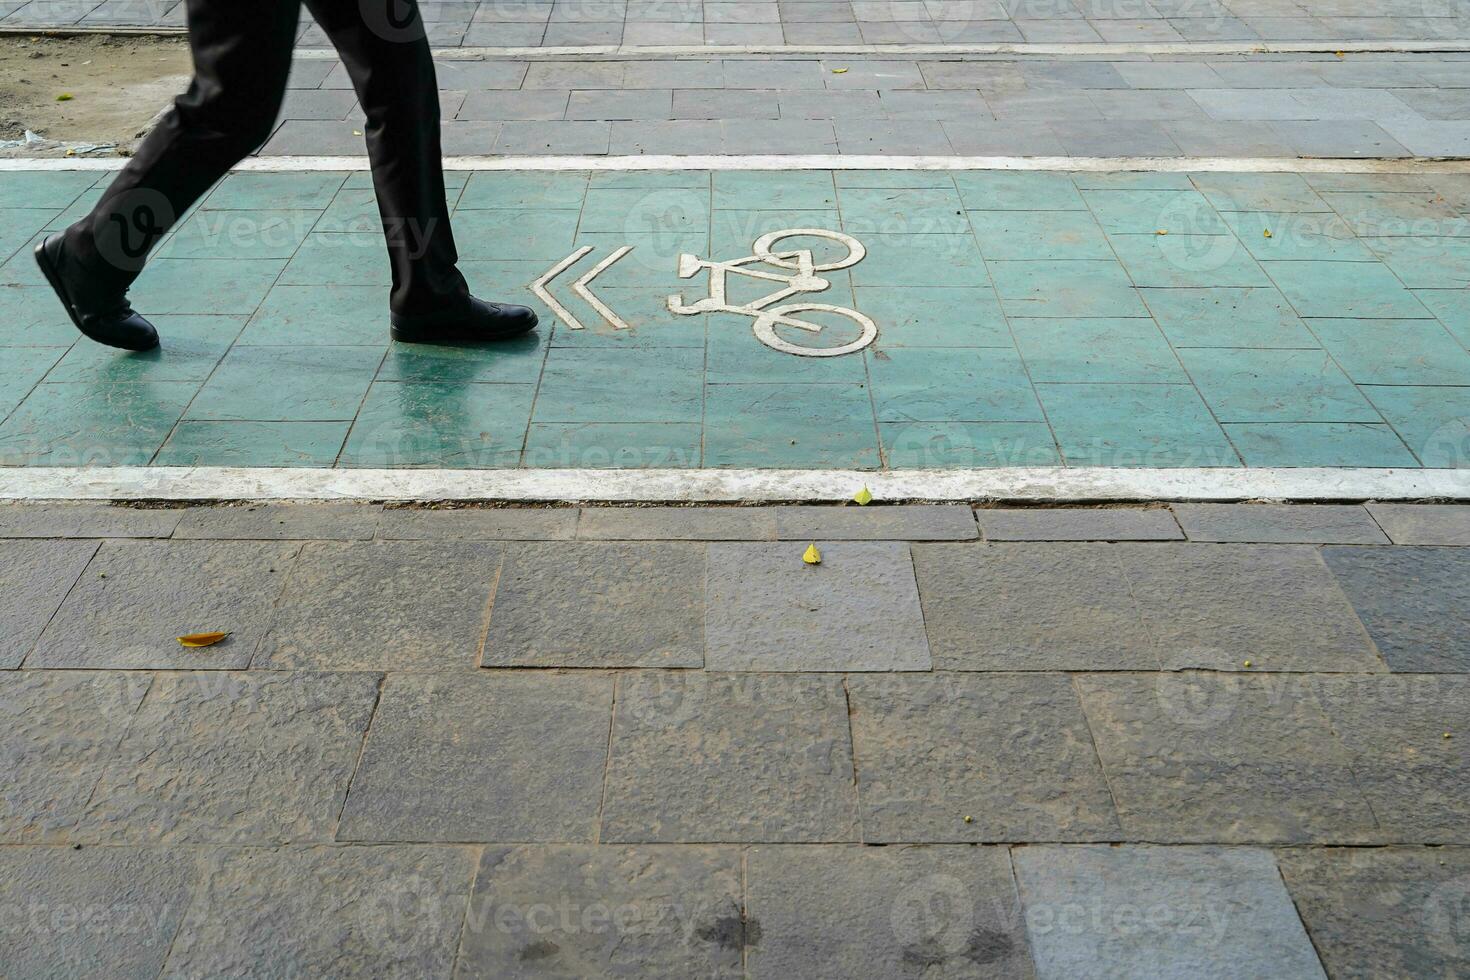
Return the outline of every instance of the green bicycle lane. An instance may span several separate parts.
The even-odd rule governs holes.
[[[29,245],[84,212],[111,175],[69,171],[0,173],[0,466],[144,465],[601,468],[605,467],[904,468],[1026,466],[1470,466],[1470,182],[1465,175],[819,171],[481,171],[449,175],[462,267],[478,295],[537,306],[543,326],[526,340],[471,348],[392,345],[385,329],[388,269],[369,181],[363,172],[234,173],[222,181],[158,248],[132,296],[164,336],[161,351],[130,355],[80,341],[31,263]]]

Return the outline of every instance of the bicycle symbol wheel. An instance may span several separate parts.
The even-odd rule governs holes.
[[[844,245],[848,250],[848,254],[837,262],[814,264],[813,271],[835,271],[853,266],[865,257],[866,249],[857,239],[843,233],[820,229],[786,229],[763,234],[753,244],[753,251],[756,257],[769,264],[782,268],[795,270],[799,269],[798,263],[791,258],[785,258],[801,250],[793,249],[775,250],[775,243],[787,238],[800,236],[824,238]]]
[[[761,311],[752,328],[755,335],[763,344],[778,351],[806,357],[831,357],[856,352],[871,344],[878,334],[878,327],[869,317],[857,311],[828,304],[804,303],[777,307]],[[854,321],[860,329],[860,336],[850,343],[829,348],[805,346],[789,342],[776,334],[774,328],[779,323],[816,333],[822,330],[822,326],[798,319],[788,314],[813,311],[828,312]]]

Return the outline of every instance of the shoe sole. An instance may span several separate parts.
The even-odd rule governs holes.
[[[45,247],[54,238],[48,237],[36,246],[33,253],[37,265],[57,296],[75,327],[85,336],[97,343],[116,348],[136,351],[149,350],[158,346],[157,342],[147,347],[124,347],[97,336],[88,330],[75,308],[62,282],[58,271],[45,251]]]
[[[390,335],[393,340],[406,343],[439,343],[443,344],[464,343],[491,343],[517,338],[535,330],[539,321],[533,321],[524,328],[516,331],[492,334],[478,333],[458,333],[451,327],[409,328],[400,326],[396,323],[390,323]]]

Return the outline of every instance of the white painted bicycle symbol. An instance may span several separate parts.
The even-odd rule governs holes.
[[[724,312],[751,316],[754,320],[752,328],[757,339],[772,349],[800,356],[831,357],[855,352],[871,344],[878,332],[876,324],[861,312],[829,304],[808,302],[774,305],[795,296],[824,292],[832,283],[816,273],[840,270],[853,266],[864,258],[867,250],[856,238],[837,232],[818,229],[786,229],[761,235],[753,244],[753,255],[726,261],[705,260],[686,253],[679,256],[678,275],[684,279],[694,278],[701,270],[709,270],[709,296],[690,304],[684,303],[682,293],[668,296],[668,309],[675,314],[690,315],[711,312]],[[817,335],[824,326],[792,315],[815,312],[833,314],[856,322],[860,332],[858,339],[836,347],[809,347],[788,341],[776,333],[776,326],[787,326]],[[784,288],[740,305],[730,302],[727,295],[728,274],[785,284]],[[794,237],[816,237],[838,242],[847,249],[847,254],[836,262],[817,263],[810,248],[779,249],[778,242]],[[795,273],[788,275],[752,267],[758,263]]]

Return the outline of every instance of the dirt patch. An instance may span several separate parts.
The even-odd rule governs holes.
[[[103,152],[126,154],[161,109],[186,87],[192,68],[184,38],[84,35],[64,37],[0,35],[0,140],[21,140],[28,129],[47,139],[51,144],[0,151],[4,155],[61,155],[67,144],[116,144],[117,149]]]

